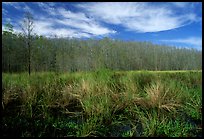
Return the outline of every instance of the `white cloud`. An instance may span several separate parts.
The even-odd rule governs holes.
[[[52,22],[48,22],[40,20],[38,20],[34,22],[35,27],[33,31],[41,35],[46,35],[44,36],[48,35],[53,34],[54,31],[53,30],[51,26],[54,24]]]
[[[54,16],[57,15],[56,10],[57,9],[53,8],[54,4],[49,3],[45,2],[39,2],[37,3],[38,5],[41,9],[49,14]]]
[[[184,14],[175,14],[173,9],[171,7],[174,5],[179,8],[183,8],[185,4],[182,3],[178,4],[166,4],[162,4],[158,5],[157,3],[151,4],[152,3],[132,2],[127,2],[119,3],[121,2],[107,3],[84,3],[76,4],[76,7],[79,8],[77,12],[74,12],[67,8],[61,7],[57,8],[55,3],[46,3],[38,2],[34,4],[39,6],[40,10],[44,10],[47,14],[34,14],[37,20],[35,21],[36,29],[36,33],[43,35],[49,36],[53,33],[58,35],[74,37],[89,37],[101,35],[107,35],[114,34],[116,31],[107,27],[102,23],[106,23],[124,26],[126,30],[129,30],[139,32],[156,32],[174,29],[191,23],[192,22],[200,20],[194,13],[187,12]],[[13,5],[17,10],[20,6],[24,11],[27,10],[34,12],[26,3],[17,3],[7,4],[8,5]]]
[[[68,26],[82,30],[84,32],[89,33],[95,35],[105,35],[113,33],[117,32],[116,31],[108,29],[108,28],[102,26],[92,18],[88,18],[84,13],[79,12],[75,13],[70,11],[63,8],[59,8],[58,10],[59,14],[60,15],[64,18],[62,19],[58,19],[56,20],[57,22],[62,24]]]
[[[190,4],[187,2],[172,2],[170,3],[179,8],[184,8]]]
[[[78,20],[90,22],[92,20],[88,18],[87,18],[85,14],[83,13],[79,13],[81,12],[76,13],[72,12],[61,7],[62,8],[58,8],[57,10],[61,16],[65,17],[63,18],[68,18],[74,20]]]
[[[42,20],[38,19],[40,20],[35,20],[34,22],[34,26],[33,33],[37,33],[39,35],[48,36],[46,37],[54,35],[60,35],[64,34],[65,30],[59,29],[54,29],[52,26],[55,24],[49,20],[45,21],[47,20]],[[22,21],[19,23],[22,24]]]
[[[188,13],[180,15],[174,13],[174,12],[169,6],[163,5],[155,5],[157,4],[151,5],[150,3],[132,2],[120,2],[114,3],[105,2],[101,3],[87,3],[79,4],[75,7],[81,8],[85,11],[90,15],[96,18],[101,21],[113,24],[121,25],[129,30],[130,30],[138,32],[156,32],[174,29],[185,25],[194,21],[196,21],[197,17],[194,13]],[[181,7],[181,5],[186,5],[181,3],[176,5]]]
[[[2,33],[4,29],[5,30],[6,30],[4,25],[2,25]]]
[[[73,37],[75,38],[88,37],[88,38],[92,36],[93,36],[88,33],[80,31],[81,30],[67,28],[57,27],[57,28],[55,27],[56,23],[52,18],[42,18],[42,17],[39,19],[34,21],[34,24],[35,26],[33,30],[33,33],[37,33],[38,35],[42,35],[48,37],[54,37],[56,35],[58,37],[68,37],[73,38]],[[16,28],[14,31],[18,33],[22,32],[23,31],[19,28]],[[22,24],[22,22],[21,20],[19,24]]]
[[[102,3],[98,3],[78,4],[77,7],[84,9],[84,10],[89,12],[87,13],[97,18],[100,18],[107,22],[118,24],[120,24],[124,18],[129,18],[139,16],[142,14],[136,11],[141,10],[143,3],[138,3],[136,6],[135,3],[131,3],[129,2],[125,3],[113,2],[104,2]]]
[[[14,3],[12,2],[2,2],[2,4],[8,5],[12,5]]]
[[[62,20],[57,20],[57,22],[65,25],[79,29],[83,31],[84,32],[90,33],[94,35],[103,35],[111,33],[115,33],[115,31],[110,30],[97,24],[98,23],[90,22],[89,23],[82,21],[80,22],[76,20],[64,19]]]
[[[12,22],[11,18],[7,18],[9,17],[5,18],[6,23],[11,22]]]
[[[6,9],[2,8],[2,13],[3,15],[7,15],[8,11]]]
[[[23,10],[21,11],[27,12],[27,11],[33,14],[34,14],[34,11],[24,2],[5,2],[3,3],[9,6],[11,6],[18,10]]]
[[[20,10],[21,10],[22,6],[23,3],[24,5],[24,2],[5,2],[3,3],[9,6],[13,6],[15,9]]]
[[[24,11],[28,11],[33,14],[35,12],[27,5],[26,4],[23,8]]]
[[[38,34],[45,35],[48,33],[48,34],[53,33],[67,37],[67,36],[72,37],[80,38],[81,37],[88,37],[100,35],[107,35],[113,33],[117,32],[116,31],[108,29],[108,28],[102,26],[92,18],[88,18],[84,13],[78,12],[72,12],[66,9],[61,7],[57,9],[53,10],[55,11],[55,14],[53,14],[49,11],[52,11],[51,7],[46,4],[42,3],[38,3],[38,6],[42,8],[48,7],[47,8],[49,9],[46,9],[48,13],[50,13],[56,16],[50,17],[48,18],[44,16],[38,17],[38,21],[35,22],[37,29],[35,30]],[[55,29],[54,27],[55,25]]]
[[[172,43],[179,43],[184,44],[189,46],[190,44],[193,48],[194,47],[198,49],[201,49],[202,47],[202,38],[198,37],[188,37],[190,38],[176,39],[162,40],[160,40],[160,41]]]
[[[87,37],[91,37],[101,35],[108,35],[114,33],[116,32],[108,28],[101,25],[96,21],[92,18],[86,17],[88,16],[81,12],[73,12],[62,7],[57,8],[54,3],[41,3],[43,2],[33,3],[35,4],[42,10],[46,12],[48,14],[38,14],[34,13],[33,9],[31,9],[27,3],[20,3],[14,2],[16,3],[7,3],[8,5],[13,7],[17,9],[18,10],[29,11],[33,14],[34,18],[34,24],[35,26],[33,31],[39,35],[48,36],[46,37],[51,37],[55,35],[63,37],[72,37],[76,38]],[[17,21],[17,26],[14,27],[15,31],[19,33],[22,32],[19,26],[21,23],[22,25],[22,19],[18,18],[19,21]]]

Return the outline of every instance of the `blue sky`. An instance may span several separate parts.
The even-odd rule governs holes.
[[[21,32],[19,24],[21,24],[23,20],[24,11],[28,11],[33,14],[35,27],[33,31],[39,35],[43,35],[49,37],[56,35],[60,37],[83,38],[98,38],[109,37],[115,39],[143,41],[149,41],[156,44],[163,44],[173,46],[198,49],[198,50],[202,50],[202,2],[128,2],[2,2],[2,30],[5,30],[4,23],[10,22],[14,27],[14,32]]]

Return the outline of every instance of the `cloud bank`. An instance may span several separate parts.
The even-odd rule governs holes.
[[[89,14],[94,17],[101,21],[122,26],[129,30],[143,33],[148,32],[156,32],[170,30],[181,27],[190,23],[196,21],[197,17],[194,13],[190,13],[176,14],[172,8],[172,5],[174,5],[182,10],[188,3],[160,4],[156,4],[137,2],[120,2],[114,3],[116,2],[108,3],[104,2],[102,3],[88,3],[78,4],[77,7],[82,9]]]
[[[194,13],[189,9],[187,13],[185,8],[191,5],[191,3],[176,2],[162,3],[124,2],[96,2],[69,4],[71,3],[61,4],[50,2],[34,2],[30,3],[20,2],[3,2],[2,10],[4,15],[7,15],[8,11],[4,8],[10,6],[16,10],[23,11],[27,11],[31,12],[34,16],[35,22],[35,32],[40,35],[51,36],[57,35],[63,37],[74,37],[78,38],[85,37],[87,38],[99,36],[106,36],[114,34],[121,31],[119,30],[112,29],[112,26],[115,25],[122,27],[127,31],[130,31],[138,33],[157,32],[171,30],[185,26],[194,22],[200,21],[200,18]],[[19,19],[18,23],[20,23],[22,19]],[[175,8],[180,9],[175,11]],[[18,27],[16,30],[20,30]]]
[[[178,43],[183,44],[187,46],[191,45],[197,48],[198,49],[202,49],[202,38],[198,37],[191,37],[187,38],[177,39],[164,40],[160,40],[163,42]]]
[[[49,37],[56,35],[62,37],[72,37],[79,38],[84,37],[89,38],[95,36],[105,36],[116,33],[116,31],[103,26],[97,21],[93,20],[95,19],[88,18],[86,14],[79,12],[73,12],[63,7],[57,7],[56,8],[55,3],[45,3],[40,2],[36,3],[31,3],[36,5],[41,10],[47,14],[41,14],[43,13],[37,14],[33,14],[34,16],[34,23],[35,25],[34,32],[40,35],[43,35]],[[10,6],[11,6],[17,10],[28,11],[32,13],[33,13],[34,10],[29,7],[26,3],[18,3],[16,2],[12,3],[8,2],[4,2],[5,5]],[[16,30],[18,31],[16,32],[21,32],[19,26],[17,26]],[[21,24],[22,20],[21,18],[18,22],[18,24]],[[5,8],[4,11],[6,11]]]

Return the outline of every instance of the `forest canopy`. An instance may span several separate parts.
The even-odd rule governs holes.
[[[167,46],[157,45],[150,42],[123,41],[121,40],[113,40],[109,38],[97,39],[90,39],[84,40],[80,39],[60,38],[47,38],[43,36],[39,36],[36,34],[32,36],[33,40],[31,46],[31,72],[50,71],[62,72],[79,71],[90,71],[102,68],[105,68],[113,70],[198,70],[202,69],[202,52],[194,49],[179,48]],[[13,32],[11,25],[8,30],[2,32],[2,72],[24,72],[28,71],[28,48],[25,42],[24,43],[25,38],[23,34],[18,34]]]

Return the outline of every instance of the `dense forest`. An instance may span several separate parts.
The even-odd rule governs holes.
[[[60,38],[55,37],[51,38],[43,37],[45,36],[32,35],[31,49],[30,54],[30,61],[31,72],[48,71],[62,72],[71,71],[71,72],[78,71],[90,71],[102,68],[105,68],[113,70],[193,70],[202,69],[202,52],[194,49],[179,48],[167,46],[157,45],[147,42],[124,41],[120,40],[113,40],[108,38],[98,39],[90,39],[84,40],[80,39]],[[2,72],[24,72],[28,71],[29,53],[29,49],[25,42],[25,36],[21,34],[14,33],[11,24],[8,30],[2,32]]]

